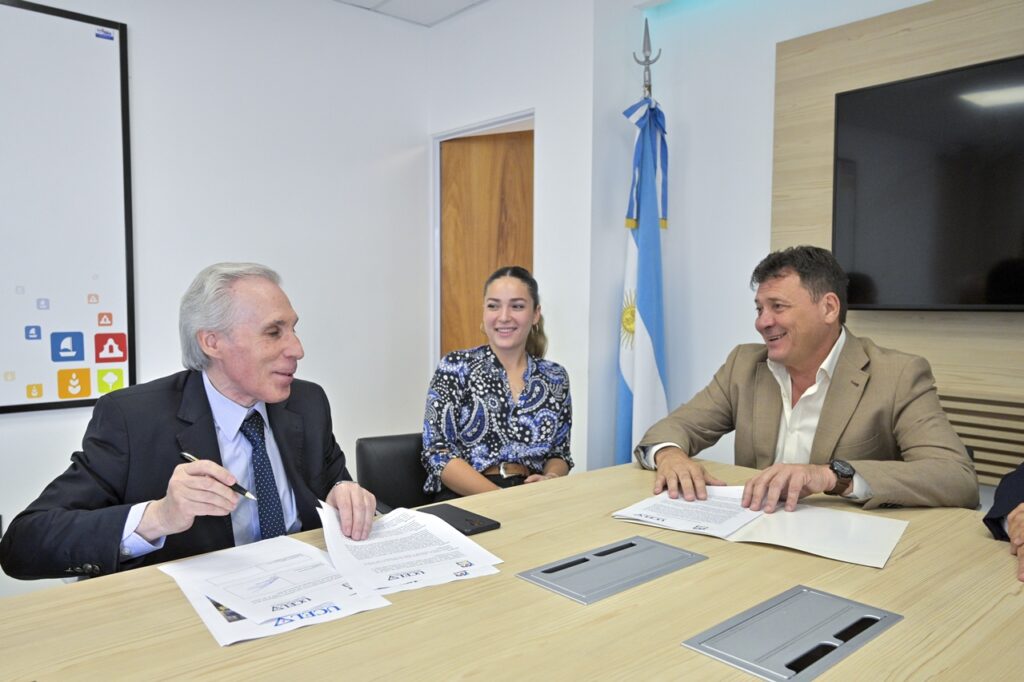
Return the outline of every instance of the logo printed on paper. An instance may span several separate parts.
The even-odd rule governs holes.
[[[26,387],[26,398],[31,399],[41,398],[43,394],[43,384],[27,384]]]
[[[111,362],[122,362],[126,360],[127,355],[127,338],[125,333],[101,333],[94,336],[94,346],[96,351],[95,358],[96,363]]]
[[[82,332],[54,332],[50,334],[51,352],[51,360],[54,362],[80,362],[84,360],[84,336]]]
[[[290,609],[311,601],[311,600],[307,595],[290,601],[272,605],[272,611],[281,611]]]
[[[87,296],[87,304],[99,304],[99,295],[95,293],[89,293]]]
[[[58,397],[62,399],[71,399],[88,397],[91,393],[90,374],[88,368],[71,369],[59,370],[57,378],[58,388]]]
[[[24,330],[25,334],[25,339],[30,340],[39,340],[42,338],[41,331],[41,327],[37,325],[31,325],[29,326],[25,326]]]
[[[306,620],[341,611],[337,604],[329,603],[319,607],[289,615],[276,617],[273,624],[274,627],[290,624],[298,620]]]
[[[36,309],[43,310],[49,310],[50,306],[50,301],[46,298],[40,298],[36,299]]]
[[[97,392],[100,394],[106,394],[124,387],[124,376],[123,369],[119,368],[111,368],[107,369],[97,369]]]
[[[97,326],[112,326],[113,322],[113,314],[109,312],[102,312],[97,314]]]

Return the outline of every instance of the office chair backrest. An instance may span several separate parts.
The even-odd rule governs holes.
[[[433,497],[423,492],[426,473],[421,463],[422,437],[420,433],[361,438],[356,441],[356,468],[359,483],[390,507],[413,507],[433,502]]]

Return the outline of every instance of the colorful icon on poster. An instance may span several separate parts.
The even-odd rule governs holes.
[[[41,331],[41,327],[37,325],[29,325],[24,327],[25,339],[28,340],[40,340],[42,337]]]
[[[97,326],[113,326],[113,313],[109,312],[102,312],[97,314]]]
[[[31,399],[37,399],[43,396],[43,384],[27,384],[26,387],[26,398]]]
[[[50,334],[51,350],[51,360],[54,362],[80,362],[84,360],[84,336],[82,332],[54,332]]]
[[[88,368],[71,369],[59,370],[57,378],[58,390],[58,396],[62,399],[72,399],[88,397],[91,393],[90,373]]]
[[[120,368],[110,368],[108,369],[101,369],[97,370],[97,393],[102,394],[109,393],[124,387],[124,371]]]
[[[98,363],[109,362],[124,362],[127,358],[127,337],[125,333],[103,333],[94,335],[94,346],[96,351],[95,360]]]

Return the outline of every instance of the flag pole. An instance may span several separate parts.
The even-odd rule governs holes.
[[[667,227],[667,182],[668,160],[664,114],[652,97],[650,66],[660,59],[661,49],[653,58],[648,23],[645,18],[642,59],[634,52],[633,59],[644,68],[644,97],[622,113],[636,128],[631,184],[625,221],[627,228],[623,277],[623,296],[619,324],[620,346],[614,451],[616,463],[629,462],[634,446],[650,426],[667,414],[667,376],[665,359],[663,293],[661,254],[661,231]]]

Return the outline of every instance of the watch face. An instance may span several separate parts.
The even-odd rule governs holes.
[[[844,479],[853,477],[855,473],[854,468],[848,463],[842,460],[833,460],[830,465],[830,467],[837,476]]]

